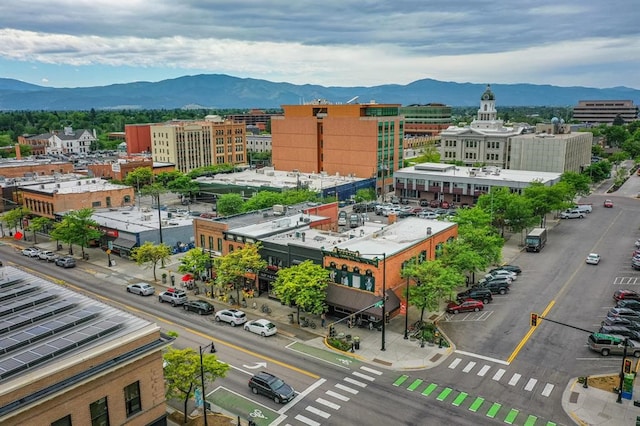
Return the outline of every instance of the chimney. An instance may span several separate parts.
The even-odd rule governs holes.
[[[21,160],[20,144],[15,144],[16,159],[19,160]]]

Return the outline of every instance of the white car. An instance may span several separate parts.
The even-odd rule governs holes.
[[[38,257],[40,251],[41,250],[35,247],[29,247],[22,250],[22,254],[26,256],[34,258],[34,257]]]
[[[586,261],[586,263],[595,265],[599,264],[600,260],[600,255],[596,253],[591,253],[587,256]]]
[[[277,327],[273,323],[266,319],[258,319],[249,322],[244,325],[244,330],[252,332],[260,335],[264,337],[273,335],[277,333]]]
[[[56,261],[54,260],[58,258],[58,255],[54,253],[55,252],[48,250],[44,250],[46,251],[40,251],[38,254],[38,258],[42,260],[47,260],[45,261],[51,262]]]
[[[569,210],[564,211],[560,214],[560,218],[563,219],[572,219],[577,218],[581,219],[585,217],[585,213],[582,212],[578,210],[573,209],[569,209]]]
[[[232,327],[243,324],[247,321],[246,314],[242,311],[234,309],[226,309],[218,311],[215,315],[215,321],[219,322],[221,321],[229,323]]]
[[[435,220],[436,218],[437,220],[439,216],[437,213],[430,211],[426,211],[421,213],[418,215],[419,218]]]
[[[489,276],[498,277],[507,277],[511,278],[512,281],[515,281],[517,278],[517,274],[511,271],[505,270],[496,270],[486,275],[487,279]]]
[[[139,282],[141,283],[136,283],[128,285],[126,289],[127,292],[131,293],[145,296],[149,295],[153,295],[155,292],[155,288],[147,283]]]

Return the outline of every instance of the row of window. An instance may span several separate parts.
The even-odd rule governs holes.
[[[130,417],[138,412],[142,411],[139,380],[123,388],[124,401],[126,416]],[[108,399],[106,396],[94,402],[89,405],[90,417],[92,426],[110,426],[108,403]],[[72,416],[68,415],[51,423],[51,426],[72,426]]]

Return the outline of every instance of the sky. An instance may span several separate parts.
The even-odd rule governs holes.
[[[640,8],[631,0],[512,0],[506,1],[470,0],[322,0],[261,0],[24,0],[0,2],[0,78],[10,78],[48,87],[88,87],[140,81],[154,82],[188,75],[219,74],[297,84],[316,84],[324,86],[373,86],[385,84],[407,84],[424,78],[462,83],[503,84],[524,83],[605,88],[623,86],[640,89]]]

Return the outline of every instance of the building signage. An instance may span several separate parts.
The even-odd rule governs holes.
[[[116,238],[118,238],[119,234],[118,230],[116,230],[104,227],[99,227],[100,231],[104,232],[106,236]]]
[[[361,257],[360,252],[356,251],[352,251],[347,249],[342,249],[335,247],[331,252],[324,252],[328,255],[337,258],[373,265],[377,267],[378,265],[378,258],[370,259]]]
[[[258,274],[258,278],[261,279],[271,281],[275,281],[277,278],[277,272],[266,270],[260,270]]]

